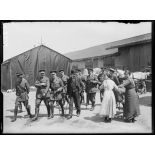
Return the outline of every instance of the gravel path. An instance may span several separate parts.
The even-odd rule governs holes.
[[[82,109],[80,117],[76,117],[76,112],[74,109],[74,115],[72,119],[70,120],[65,119],[67,118],[61,118],[59,115],[59,111],[58,106],[55,110],[55,117],[52,119],[48,120],[47,117],[46,107],[45,107],[44,103],[41,104],[40,109],[40,116],[38,120],[34,122],[31,122],[29,118],[24,118],[24,115],[26,115],[26,111],[23,106],[23,112],[18,114],[18,118],[16,122],[11,123],[11,118],[13,117],[13,113],[15,98],[15,93],[13,92],[11,93],[3,93],[4,103],[4,133],[150,133],[152,132],[151,121],[152,116],[151,114],[152,110],[151,103],[151,93],[148,93],[140,96],[140,105],[141,115],[136,119],[138,120],[134,123],[126,123],[122,120],[121,115],[122,117],[122,110],[118,111],[117,110],[117,115],[111,123],[104,123],[102,118],[99,117],[98,114],[100,107],[99,97],[99,93],[97,93],[96,100],[96,106],[94,111],[93,112],[89,110],[91,106],[86,107],[83,103],[82,108]],[[29,102],[31,106],[32,115],[33,113],[34,115],[35,101],[35,92],[30,92],[29,97],[30,97]],[[68,109],[66,105],[66,114],[68,114]]]

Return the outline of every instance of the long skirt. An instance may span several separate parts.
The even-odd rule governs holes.
[[[125,97],[124,112],[124,114],[123,114],[126,119],[131,119],[139,115],[140,115],[139,100],[138,94],[136,92],[134,88],[132,89],[126,90]]]
[[[101,117],[102,116],[109,116],[109,118],[113,118],[115,116],[116,112],[116,103],[115,96],[112,90],[105,90],[104,92],[103,99],[101,104],[101,108],[99,113]]]

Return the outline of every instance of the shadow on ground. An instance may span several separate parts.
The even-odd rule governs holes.
[[[104,118],[99,116],[99,114],[94,115],[96,116],[88,117],[84,117],[84,119],[92,121],[96,123],[103,122],[104,122]],[[111,119],[113,120],[121,122],[124,122],[123,117],[123,112],[121,111],[117,111],[116,116],[115,114],[115,118]]]
[[[14,113],[14,109],[9,109],[5,110],[13,113]],[[18,111],[18,113],[26,112],[25,111],[21,110],[23,111]]]
[[[140,105],[149,106],[149,108],[152,104],[151,96],[146,96],[139,98],[139,103]]]

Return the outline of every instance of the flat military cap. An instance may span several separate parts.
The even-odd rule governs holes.
[[[116,71],[112,68],[108,69],[113,72],[114,72]]]
[[[44,69],[40,69],[39,72],[45,72],[45,70]]]
[[[74,74],[78,72],[75,70],[71,70],[71,74]]]
[[[93,69],[92,68],[88,68],[88,71],[93,71]]]
[[[22,73],[16,73],[16,76],[19,77],[23,75]]]
[[[52,70],[52,71],[49,72],[51,73],[57,73],[57,71],[56,70]]]
[[[81,72],[81,69],[77,69],[78,72]]]
[[[63,71],[64,73],[64,69],[60,69],[59,72]]]

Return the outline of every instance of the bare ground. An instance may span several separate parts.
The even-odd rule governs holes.
[[[32,122],[29,118],[25,118],[24,115],[26,115],[26,111],[23,105],[23,112],[18,114],[18,117],[16,122],[10,122],[13,117],[13,112],[15,99],[16,97],[14,92],[10,93],[3,93],[3,100],[4,112],[3,110],[4,116],[4,133],[151,133],[152,131],[152,123],[151,125],[152,119],[151,121],[152,116],[151,111],[152,113],[152,108],[151,93],[148,93],[140,96],[140,105],[141,115],[136,119],[138,120],[134,123],[126,123],[122,120],[121,115],[122,117],[122,110],[118,110],[117,113],[116,118],[113,119],[111,123],[104,123],[102,118],[98,117],[99,107],[100,109],[99,93],[97,93],[96,100],[96,106],[94,111],[93,112],[89,110],[91,106],[88,106],[86,110],[86,107],[84,103],[81,108],[82,109],[80,117],[76,117],[76,110],[74,110],[74,115],[72,119],[68,120],[65,118],[60,117],[59,113],[59,107],[55,107],[55,117],[52,119],[48,120],[47,117],[47,112],[44,103],[41,104],[40,109],[40,113],[38,121]],[[34,114],[35,102],[35,92],[30,92],[29,97],[30,97],[29,102],[31,106],[31,110],[32,114]],[[66,107],[65,113],[68,114],[68,106],[66,103],[65,107]]]

